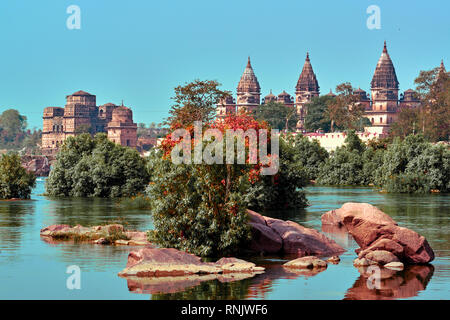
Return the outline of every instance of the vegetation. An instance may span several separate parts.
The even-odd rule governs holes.
[[[387,192],[416,193],[443,192],[450,192],[450,149],[442,144],[431,144],[421,135],[409,135],[405,139],[395,138],[391,144],[387,141],[371,142],[367,146],[358,138],[354,132],[349,132],[344,146],[337,148],[320,168],[318,182],[327,185],[375,185]]]
[[[324,132],[330,132],[331,128],[331,121],[329,117],[328,108],[329,105],[335,102],[335,97],[328,95],[322,95],[324,96],[314,97],[306,106],[308,111],[306,115],[304,125],[307,132],[315,132],[321,130]]]
[[[295,107],[291,107],[278,102],[271,101],[259,106],[254,113],[255,119],[260,121],[264,121],[269,124],[272,129],[285,130],[285,132],[291,132],[296,130],[296,126],[298,121],[298,116]]]
[[[3,154],[0,159],[0,199],[10,199],[14,198],[25,199],[29,199],[32,189],[35,185],[36,178],[34,174],[26,171],[22,166],[20,158],[17,154],[12,153],[8,154]]]
[[[283,210],[303,208],[307,206],[307,200],[302,188],[308,184],[309,180],[308,174],[299,158],[300,150],[297,146],[293,137],[289,135],[280,138],[279,158],[280,157],[278,174],[273,175],[263,176],[255,183],[251,185],[246,195],[251,209],[259,211],[264,210]]]
[[[42,130],[27,130],[27,120],[26,116],[22,115],[15,109],[7,109],[0,116],[0,149],[13,150],[17,151],[25,148],[30,153],[35,153],[41,140]]]
[[[48,195],[54,196],[77,197],[130,197],[144,191],[149,179],[149,175],[146,170],[146,162],[136,150],[118,145],[108,140],[106,134],[100,133],[93,138],[86,133],[66,139],[57,156],[56,163],[52,169],[46,183],[46,191]]]
[[[320,168],[329,156],[328,152],[321,146],[317,140],[310,141],[309,139],[302,135],[298,134],[294,139],[293,144],[295,154],[293,162],[300,164],[303,168],[306,174],[308,180],[316,180],[319,174]]]
[[[404,138],[410,134],[421,134],[428,140],[432,142],[449,140],[450,134],[450,74],[442,71],[440,73],[439,67],[428,71],[421,71],[418,77],[415,79],[416,89],[418,93],[418,97],[421,103],[418,108],[405,108],[400,111],[397,121],[392,125],[390,133],[393,137],[400,137]]]

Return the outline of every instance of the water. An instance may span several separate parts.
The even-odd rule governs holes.
[[[255,257],[248,259],[267,268],[265,273],[251,278],[233,282],[221,282],[217,280],[194,283],[180,292],[151,294],[155,288],[143,282],[137,283],[118,277],[117,273],[125,267],[128,253],[132,248],[124,246],[105,246],[86,244],[49,244],[40,239],[39,229],[52,224],[71,224],[94,225],[120,219],[128,222],[128,228],[142,230],[152,229],[152,222],[148,211],[120,209],[114,201],[102,199],[52,199],[39,195],[44,192],[44,181],[38,181],[30,201],[0,201],[0,299],[450,299],[450,244],[449,240],[450,222],[450,195],[396,195],[382,194],[367,188],[345,188],[307,187],[307,196],[311,205],[305,210],[294,212],[271,213],[272,216],[295,221],[309,227],[321,230],[320,215],[329,210],[337,208],[349,201],[371,203],[390,215],[401,225],[412,229],[425,236],[434,250],[436,257],[431,266],[421,266],[408,268],[382,281],[381,289],[368,289],[366,280],[352,264],[357,246],[347,233],[335,234],[325,233],[347,249],[338,265],[330,264],[326,270],[314,276],[287,272],[279,266],[287,260],[277,257]],[[81,290],[68,290],[65,281],[70,276],[66,271],[69,265],[78,265],[81,269]],[[170,287],[162,284],[165,291]]]

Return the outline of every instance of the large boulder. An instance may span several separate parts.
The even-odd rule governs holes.
[[[377,208],[367,203],[345,203],[341,208],[327,212],[321,217],[323,225],[339,226],[344,227],[353,237],[360,247],[357,251],[360,259],[365,257],[370,252],[381,250],[388,251],[395,255],[401,261],[408,264],[418,264],[431,262],[434,258],[434,253],[432,249],[425,238],[414,231],[407,228],[398,226],[396,222],[386,214]]]
[[[200,257],[181,251],[171,248],[157,248],[145,247],[139,250],[130,252],[127,264],[125,269],[118,274],[122,277],[174,277],[190,275],[220,274],[231,273],[260,273],[264,271],[264,268],[258,267],[254,264],[246,261],[234,258],[223,258],[214,263],[208,262],[203,262]]]
[[[252,229],[253,238],[249,248],[254,251],[268,253],[294,254],[300,257],[305,256],[330,256],[343,253],[345,250],[333,240],[327,237],[316,230],[304,227],[294,222],[281,220],[263,216],[255,212],[249,210],[248,212],[250,219],[250,225]]]

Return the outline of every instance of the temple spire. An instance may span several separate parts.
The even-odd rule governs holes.
[[[383,51],[378,61],[371,83],[371,87],[374,88],[394,89],[398,89],[399,84],[393,64],[391,59],[387,51],[386,40],[384,43]]]
[[[242,75],[237,88],[238,93],[247,93],[245,92],[254,93],[260,93],[260,86],[255,74],[251,65],[250,57],[248,57],[248,61],[245,69],[243,75]]]
[[[319,92],[319,87],[317,79],[312,67],[309,56],[309,52],[307,52],[305,62],[297,83],[296,88],[296,92],[306,91],[313,92]]]

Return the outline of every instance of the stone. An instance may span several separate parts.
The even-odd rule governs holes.
[[[344,226],[361,248],[358,252],[360,258],[365,256],[370,252],[382,250],[392,252],[401,262],[409,264],[422,264],[431,262],[434,258],[434,253],[432,249],[425,238],[414,231],[407,228],[398,226],[396,222],[386,214],[377,208],[367,203],[345,203],[341,208],[327,212],[321,217],[322,223],[337,226]]]
[[[366,259],[377,262],[377,264],[385,265],[386,264],[393,262],[399,262],[399,259],[392,253],[388,251],[382,250],[375,250],[377,251],[372,251],[366,254],[365,257]]]
[[[314,256],[307,256],[299,258],[296,259],[283,264],[283,267],[297,269],[308,269],[323,268],[327,268],[327,263],[324,261]]]
[[[181,251],[171,248],[157,248],[145,247],[135,251],[130,252],[127,264],[125,269],[118,274],[122,277],[174,277],[190,275],[218,274],[233,273],[259,273],[264,272],[264,268],[258,267],[254,264],[246,261],[234,258],[222,258],[215,263],[207,262],[202,262],[200,257]]]
[[[372,261],[365,258],[359,259],[360,258],[356,258],[353,262],[353,265],[356,267],[363,267],[375,264],[378,264],[374,261]]]
[[[267,225],[281,237],[283,244],[282,252],[285,254],[294,254],[301,257],[304,256],[329,256],[343,253],[345,250],[334,241],[316,230],[304,227],[292,221],[286,221],[265,217]]]
[[[385,268],[388,268],[394,270],[402,270],[404,269],[404,265],[403,263],[398,261],[399,262],[391,262],[384,265]]]
[[[333,256],[329,258],[326,261],[326,262],[334,264],[338,264],[340,261],[340,260],[339,256]]]
[[[267,226],[264,217],[257,213],[249,210],[249,215],[250,219],[249,224],[251,228],[252,235],[252,239],[248,248],[252,251],[260,253],[272,254],[280,252],[283,246],[283,242],[281,238],[274,230]]]
[[[122,224],[111,224],[109,225],[103,225],[88,227],[86,227],[79,225],[72,227],[68,225],[51,225],[40,230],[40,234],[44,241],[51,243],[56,243],[59,241],[71,241],[84,242],[98,244],[134,245],[138,245],[142,246],[151,244],[148,240],[146,232],[125,230]]]

